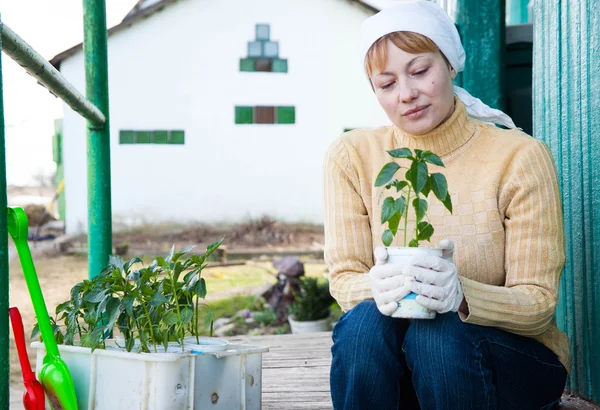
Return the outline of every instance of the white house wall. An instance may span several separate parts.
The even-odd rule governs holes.
[[[324,151],[346,128],[386,125],[388,120],[377,104],[361,69],[358,56],[358,27],[369,14],[361,7],[341,0],[181,0],[167,8],[109,37],[109,73],[112,180],[112,203],[114,220],[136,223],[164,220],[215,222],[233,222],[266,214],[286,221],[322,223],[321,178]],[[67,230],[72,233],[87,230],[85,122],[65,106],[64,129],[64,153],[67,213]],[[239,59],[247,56],[247,42],[253,40],[257,23],[270,24],[272,40],[279,41],[279,56],[288,60],[288,73],[239,72]],[[235,105],[295,106],[297,122],[293,125],[235,125]],[[185,145],[119,144],[119,130],[159,130],[185,130]],[[80,90],[84,90],[83,53],[79,52],[62,62],[61,71]]]

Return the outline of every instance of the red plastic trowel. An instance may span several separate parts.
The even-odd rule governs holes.
[[[44,410],[45,406],[45,397],[44,390],[41,384],[36,378],[35,374],[32,370],[27,353],[25,339],[24,330],[21,316],[17,307],[10,307],[9,311],[19,358],[24,382],[26,390],[23,396],[23,402],[25,410]]]

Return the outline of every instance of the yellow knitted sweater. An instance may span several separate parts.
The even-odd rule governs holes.
[[[566,369],[570,370],[569,342],[565,334],[556,328],[554,321],[558,285],[565,260],[563,224],[560,197],[555,166],[548,148],[541,142],[517,130],[505,130],[469,118],[463,103],[457,99],[454,114],[443,124],[426,135],[410,136],[393,126],[347,132],[332,144],[325,158],[324,177],[325,257],[329,269],[331,292],[345,312],[365,299],[372,299],[368,273],[373,264],[373,249],[382,245],[381,235],[387,227],[381,224],[381,204],[390,191],[380,198],[382,188],[374,188],[374,182],[383,165],[394,160],[386,151],[403,147],[432,151],[443,159],[445,169],[428,163],[429,172],[441,172],[446,176],[453,205],[453,215],[431,194],[429,198],[429,220],[436,230],[430,242],[421,243],[425,247],[436,247],[441,239],[448,238],[455,243],[454,260],[469,308],[469,316],[461,315],[463,322],[495,327],[517,334],[534,338],[553,350]],[[403,235],[399,232],[391,246],[402,246]]]

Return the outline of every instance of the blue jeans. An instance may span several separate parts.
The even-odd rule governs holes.
[[[342,316],[333,330],[332,362],[330,380],[334,410],[385,410],[392,409],[455,410],[541,410],[556,408],[564,388],[568,374],[553,352],[542,344],[530,338],[516,335],[494,328],[463,323],[455,312],[439,315],[433,320],[402,320],[381,315],[373,301],[364,301]]]

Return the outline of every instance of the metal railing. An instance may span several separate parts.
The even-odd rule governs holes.
[[[88,262],[90,278],[97,275],[106,264],[112,248],[111,184],[110,173],[110,143],[108,107],[107,33],[105,0],[83,0],[84,17],[84,42],[83,47],[85,58],[86,84],[86,98],[69,83],[60,72],[47,61],[35,50],[0,20],[0,50],[13,59],[23,67],[54,95],[60,98],[74,110],[87,119],[88,209],[88,245],[89,249]],[[9,390],[10,386],[9,321],[8,315],[9,291],[7,208],[7,186],[4,111],[3,106],[2,67],[0,58],[0,318],[0,409],[9,409],[10,403]]]

